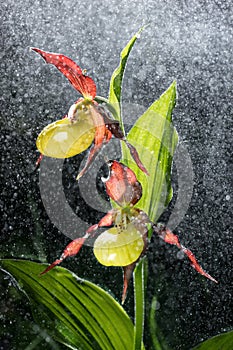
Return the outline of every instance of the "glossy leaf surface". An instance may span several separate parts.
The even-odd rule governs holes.
[[[167,90],[147,110],[136,122],[128,134],[127,139],[137,150],[140,158],[151,176],[146,176],[135,164],[132,159],[130,153],[123,143],[122,148],[123,153],[122,162],[133,170],[142,186],[142,198],[135,206],[146,212],[151,221],[155,222],[164,210],[172,198],[172,191],[170,175],[171,173],[172,160],[178,140],[178,136],[176,131],[172,124],[172,111],[175,105],[176,97],[176,84],[174,81]]]
[[[223,333],[206,340],[194,348],[192,349],[195,350],[232,350],[233,344],[233,331],[228,331],[230,332]]]
[[[40,272],[48,265],[22,260],[0,260],[0,267],[10,273],[16,280],[19,287],[23,289],[32,303],[32,307],[34,315],[38,323],[48,330],[52,336],[72,349],[99,350],[104,350],[108,349],[112,350],[133,349],[134,327],[130,319],[121,306],[106,292],[94,284],[80,279],[74,274],[64,268],[58,267],[47,274],[43,276],[39,276]]]
[[[120,61],[119,65],[115,70],[112,75],[110,83],[109,96],[109,100],[108,98],[109,103],[113,105],[116,112],[115,116],[116,118],[120,123],[123,130],[123,125],[121,117],[121,105],[120,107],[121,99],[122,81],[128,57],[132,48],[133,48],[135,42],[144,28],[143,26],[130,40],[122,51],[120,57]]]

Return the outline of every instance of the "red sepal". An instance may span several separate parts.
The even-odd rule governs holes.
[[[218,281],[216,280],[210,275],[205,271],[203,269],[198,263],[193,253],[188,249],[181,245],[181,247],[182,251],[186,254],[191,262],[192,267],[196,270],[201,274],[207,278],[211,280],[216,283],[218,283]]]
[[[87,233],[91,233],[96,230],[100,227],[108,227],[113,225],[113,223],[115,215],[115,210],[111,210],[100,220],[98,224],[95,224],[89,228],[88,229],[86,232]]]
[[[96,95],[96,86],[93,80],[89,77],[83,74],[82,70],[75,62],[65,55],[54,53],[44,51],[37,48],[30,48],[34,51],[38,53],[43,57],[46,62],[54,65],[70,82],[75,89],[79,92],[86,98],[94,99]]]
[[[95,231],[100,227],[107,226],[111,226],[113,222],[114,212],[114,210],[111,210],[102,218],[98,224],[92,226],[87,230],[85,235],[83,236],[85,237],[78,238],[69,243],[64,250],[61,256],[61,258],[56,260],[43,271],[39,274],[42,275],[48,272],[63,261],[65,259],[72,256],[77,255],[80,250],[85,242],[88,238],[95,235],[95,232],[93,235],[93,231]]]
[[[63,261],[63,259],[58,259],[56,260],[51,264],[43,271],[39,274],[42,275],[43,275],[50,271],[52,269]]]
[[[99,221],[98,226],[99,227],[108,227],[112,225],[113,225],[114,219],[116,214],[114,209],[112,210],[111,210]]]
[[[62,261],[68,257],[74,256],[74,255],[78,254],[79,251],[88,237],[89,237],[89,234],[86,234],[84,237],[76,239],[69,243],[66,247],[62,254],[60,259],[58,259],[55,261],[50,265],[42,272],[39,274],[41,275],[45,274],[57,265],[61,263]]]
[[[190,261],[193,268],[198,272],[207,278],[211,280],[216,283],[219,283],[214,278],[205,271],[204,270],[198,263],[193,253],[188,249],[181,244],[180,244],[178,236],[172,233],[169,229],[164,226],[160,224],[156,225],[158,226],[154,225],[154,230],[159,236],[161,238],[167,243],[175,245],[186,254]]]
[[[105,182],[107,194],[117,203],[122,206],[131,204],[133,205],[138,202],[142,195],[142,189],[141,185],[138,181],[134,173],[131,169],[119,162],[115,161],[110,161],[109,163],[110,173],[109,177]]]
[[[126,140],[123,140],[126,144],[130,151],[130,153],[135,162],[139,168],[140,169],[147,175],[149,176],[149,174],[147,170],[144,166],[140,159],[137,151],[135,147]]]

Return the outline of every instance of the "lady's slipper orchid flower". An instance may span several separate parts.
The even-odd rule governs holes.
[[[116,161],[110,161],[108,164],[110,172],[108,179],[101,179],[105,182],[106,190],[111,199],[115,201],[120,207],[110,210],[98,223],[90,227],[82,238],[77,238],[67,245],[60,259],[58,259],[49,266],[40,274],[44,274],[60,263],[66,258],[77,254],[88,237],[92,237],[96,234],[96,230],[101,227],[113,227],[101,233],[95,241],[94,246],[94,253],[98,261],[105,266],[122,266],[124,273],[124,284],[122,296],[122,303],[124,302],[126,295],[129,280],[135,267],[136,263],[145,252],[147,245],[148,229],[150,226],[157,235],[167,243],[175,245],[187,255],[193,267],[201,274],[213,281],[218,282],[201,268],[192,252],[180,243],[178,237],[162,224],[156,224],[152,223],[146,214],[142,211],[134,206],[140,199],[142,195],[142,188],[133,171],[124,165]]]
[[[148,175],[147,171],[141,162],[136,150],[126,139],[121,129],[118,121],[113,119],[110,113],[102,106],[98,105],[95,100],[96,94],[96,86],[92,78],[88,77],[85,73],[76,63],[66,56],[54,53],[46,52],[37,48],[32,48],[32,50],[40,54],[46,62],[54,65],[69,80],[72,85],[83,97],[78,99],[70,108],[67,116],[45,127],[39,135],[36,142],[37,147],[41,154],[55,158],[67,158],[72,157],[86,150],[94,142],[94,144],[90,151],[87,162],[85,166],[77,177],[78,180],[84,174],[89,167],[104,144],[108,143],[113,136],[125,142],[129,149],[133,158],[140,169]],[[42,160],[40,156],[38,163]]]

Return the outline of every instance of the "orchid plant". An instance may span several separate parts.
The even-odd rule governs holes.
[[[43,51],[37,48],[32,48],[32,50],[38,53],[44,58],[46,62],[54,65],[69,80],[72,85],[83,97],[79,98],[70,108],[68,114],[62,119],[50,124],[44,128],[38,137],[36,144],[39,151],[44,155],[56,158],[69,158],[82,152],[88,148],[94,140],[94,146],[91,148],[87,162],[85,166],[76,178],[78,179],[84,175],[103,145],[109,142],[113,135],[117,138],[125,142],[129,149],[133,158],[141,170],[148,174],[140,160],[136,150],[126,139],[121,129],[118,121],[114,119],[108,110],[99,105],[95,100],[96,94],[96,86],[92,78],[86,76],[86,72],[82,70],[77,64],[65,55],[57,54]]]
[[[218,282],[206,272],[202,268],[198,263],[193,253],[182,245],[179,241],[178,237],[162,224],[156,224],[152,223],[146,213],[134,206],[140,199],[142,195],[142,188],[133,171],[129,168],[115,160],[108,162],[110,172],[109,177],[105,180],[106,190],[109,197],[117,203],[119,207],[111,210],[101,219],[99,223],[90,227],[82,238],[78,238],[69,243],[62,254],[61,258],[56,260],[40,274],[43,275],[59,264],[66,258],[77,254],[85,241],[96,233],[93,233],[99,228],[113,226],[112,228],[100,234],[96,240],[94,246],[94,253],[97,259],[102,265],[109,266],[122,266],[124,273],[124,284],[122,296],[122,303],[124,303],[129,280],[137,262],[146,251],[148,240],[148,231],[150,226],[155,233],[167,243],[175,245],[185,253],[190,260],[193,267],[201,274],[213,281]]]
[[[59,341],[73,349],[111,349],[145,349],[143,342],[144,307],[143,256],[145,257],[152,233],[158,235],[164,242],[177,246],[188,258],[195,270],[212,281],[218,283],[198,263],[193,253],[181,244],[177,236],[165,225],[157,222],[160,214],[158,203],[162,201],[165,209],[172,197],[172,191],[170,178],[172,161],[178,138],[171,119],[172,111],[175,104],[176,86],[174,82],[169,88],[138,120],[126,137],[120,107],[122,78],[129,53],[138,37],[138,32],[122,51],[120,65],[114,72],[111,80],[109,98],[105,99],[96,96],[96,86],[93,80],[73,61],[65,55],[47,52],[37,48],[31,49],[43,57],[46,62],[55,66],[69,81],[74,88],[82,95],[69,109],[68,113],[63,118],[48,125],[42,130],[37,139],[36,144],[41,155],[37,163],[45,156],[62,159],[72,157],[90,148],[86,164],[77,177],[77,180],[86,173],[101,149],[113,136],[123,142],[122,149],[122,161],[108,160],[109,177],[102,179],[113,208],[97,223],[88,228],[84,235],[75,239],[66,246],[60,258],[49,265],[22,261],[2,260],[1,265],[18,279],[34,305],[42,305],[49,311],[40,310],[40,314],[47,323],[52,335]],[[86,281],[81,281],[72,273],[58,266],[64,259],[76,255],[87,240],[97,236],[93,250],[96,258],[102,265],[123,267],[123,281],[122,304],[125,300],[130,279],[133,272],[135,281],[135,321],[134,325],[120,304],[97,286]],[[151,133],[154,127],[158,129],[157,140]],[[143,137],[138,137],[139,127],[143,127]],[[152,158],[145,152],[145,148],[154,154]],[[99,229],[104,227],[108,229],[101,233]],[[170,147],[166,149],[162,140]],[[166,196],[162,195],[166,187]],[[108,101],[104,106],[101,102]]]

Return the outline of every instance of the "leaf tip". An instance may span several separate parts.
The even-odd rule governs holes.
[[[145,29],[151,25],[151,22],[149,22],[145,24],[138,30],[141,32]]]
[[[174,79],[170,86],[170,88],[176,89],[175,90],[176,92],[177,88],[177,81],[178,80]]]

